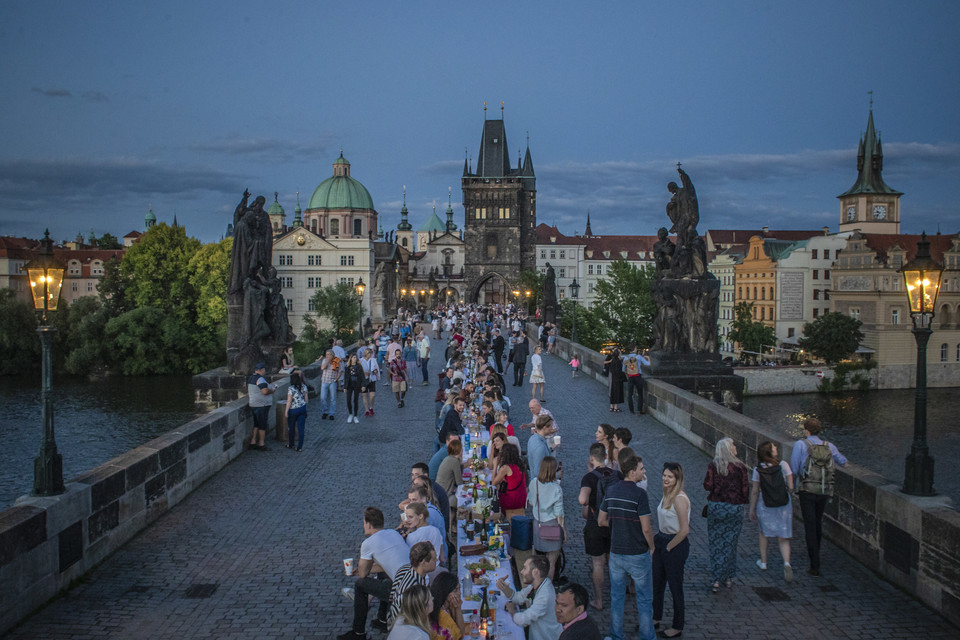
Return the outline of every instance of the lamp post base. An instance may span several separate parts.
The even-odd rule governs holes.
[[[64,492],[64,486],[62,468],[62,455],[54,448],[43,451],[34,461],[34,487],[33,496],[49,496],[58,495]]]
[[[910,495],[921,496],[932,496],[937,495],[933,488],[934,472],[934,459],[924,450],[914,449],[906,458],[903,492]]]

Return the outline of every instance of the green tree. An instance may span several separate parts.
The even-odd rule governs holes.
[[[160,223],[150,228],[125,254],[121,268],[122,274],[129,277],[125,291],[126,297],[134,307],[153,307],[185,317],[189,316],[194,298],[189,281],[189,264],[192,257],[200,248],[201,244],[198,240],[188,237],[183,227],[173,227]]]
[[[593,307],[597,319],[609,329],[612,338],[625,345],[635,343],[643,349],[653,344],[653,322],[656,311],[650,289],[656,270],[651,266],[637,267],[623,260],[617,260],[610,265],[607,276],[596,283],[596,297]]]
[[[36,332],[38,322],[32,304],[18,299],[13,291],[8,289],[0,289],[0,375],[15,375],[40,366],[40,342]]]
[[[539,307],[543,299],[543,283],[546,275],[536,270],[525,270],[520,272],[519,277],[519,285],[521,289],[521,300],[526,302],[527,308],[527,312],[532,314],[535,309]],[[531,295],[528,299],[525,295],[525,291],[530,291]]]
[[[122,249],[122,244],[116,237],[109,233],[105,233],[99,238],[91,238],[91,243],[99,249],[108,250],[117,250]]]
[[[66,325],[62,333],[66,336],[65,356],[63,367],[66,372],[75,375],[89,374],[108,370],[112,363],[112,355],[107,343],[105,332],[106,325],[110,318],[110,311],[96,296],[86,296],[79,299],[66,310]]]
[[[138,376],[180,373],[184,371],[184,362],[181,356],[189,345],[189,338],[182,323],[175,317],[156,307],[144,306],[110,319],[106,324],[105,337],[112,352],[115,365],[122,374]]]
[[[572,337],[573,320],[576,316],[576,324],[577,342],[590,349],[598,351],[604,342],[611,338],[611,333],[608,328],[597,316],[596,311],[581,304],[574,305],[572,299],[567,298],[559,302],[562,312],[559,322],[559,334],[568,338]]]
[[[837,363],[852,356],[856,351],[863,338],[863,334],[860,330],[862,323],[858,320],[840,312],[830,312],[825,314],[812,323],[806,323],[803,330],[804,336],[800,338],[799,343],[801,348],[812,353],[830,364]]]
[[[188,281],[194,296],[194,314],[199,327],[218,330],[225,326],[227,318],[226,297],[233,239],[225,238],[218,243],[204,244],[190,259],[187,266]]]
[[[324,349],[330,337],[339,338],[349,341],[356,340],[360,321],[364,313],[364,308],[360,299],[356,296],[353,286],[347,283],[338,283],[317,290],[312,297],[313,312],[305,314],[301,342],[307,345],[312,345],[313,349]]]
[[[116,258],[112,258],[104,263],[104,274],[97,286],[98,296],[103,306],[107,309],[111,315],[118,315],[129,310],[133,307],[128,301],[126,293],[131,277],[123,272],[122,261]]]
[[[754,303],[741,302],[735,306],[735,318],[732,324],[732,329],[729,335],[730,340],[739,344],[741,350],[758,353],[762,352],[764,345],[774,345],[776,340],[774,329],[760,322],[754,320]]]

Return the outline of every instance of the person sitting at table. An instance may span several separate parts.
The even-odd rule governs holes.
[[[449,498],[455,494],[458,486],[462,483],[462,468],[461,457],[463,449],[460,439],[456,438],[449,443],[446,448],[448,454],[439,467],[437,477],[437,483]]]
[[[448,572],[443,572],[434,579],[429,587],[433,598],[433,609],[429,615],[432,631],[432,638],[443,640],[459,640],[465,635],[466,627],[463,617],[460,584],[455,574]]]
[[[420,462],[413,464],[411,470],[411,483],[428,485],[430,489],[428,499],[428,503],[434,503],[444,517],[445,525],[449,529],[450,520],[448,514],[450,510],[450,500],[443,488],[429,477],[429,468],[427,464]]]
[[[486,399],[481,406],[481,411],[480,422],[485,429],[489,429],[492,428],[496,421],[494,407],[492,402]]]
[[[447,549],[444,533],[436,527],[428,524],[428,509],[424,503],[412,502],[404,509],[404,519],[407,526],[405,537],[407,544],[411,547],[418,542],[427,541],[431,543],[437,554],[438,562],[436,572],[443,570],[441,566],[445,561]]]
[[[493,473],[497,468],[498,464],[497,460],[503,445],[508,443],[505,430],[502,426],[494,425],[494,430],[487,448],[488,460],[488,467]]]
[[[433,608],[433,599],[430,591],[425,585],[413,585],[404,594],[401,610],[386,640],[429,640],[433,637],[429,617]]]
[[[558,640],[601,640],[602,636],[595,623],[587,617],[588,600],[589,596],[585,587],[576,583],[567,583],[557,587],[555,611],[557,620],[563,627],[563,631]]]
[[[360,557],[356,573],[357,577],[353,589],[347,588],[343,589],[343,594],[354,601],[354,615],[352,631],[339,637],[356,638],[364,638],[369,605],[368,596],[372,595],[380,600],[377,618],[372,624],[375,629],[386,630],[390,602],[389,598],[392,584],[397,572],[409,559],[409,546],[399,533],[391,529],[384,529],[384,513],[376,507],[367,507],[364,512],[363,521],[363,530],[366,537],[360,545]]]
[[[491,429],[491,437],[497,425],[500,425],[504,427],[507,436],[516,436],[513,425],[509,423],[509,418],[506,411],[497,411],[495,414],[496,421],[494,425]]]
[[[447,520],[443,515],[436,503],[436,499],[432,488],[432,484],[428,478],[426,483],[423,478],[418,477],[408,488],[407,494],[407,498],[398,505],[398,507],[402,513],[409,504],[416,502],[424,504],[428,510],[428,519],[427,524],[433,525],[441,531],[445,530],[448,525]],[[402,532],[408,528],[402,520],[401,525],[398,529]],[[404,516],[401,512],[401,518]]]
[[[527,585],[517,592],[512,588],[505,577],[497,581],[497,586],[510,600],[505,606],[516,625],[529,628],[529,640],[556,640],[563,630],[556,616],[556,594],[552,582],[548,576],[549,562],[545,556],[535,555],[527,559],[520,573],[521,583]],[[520,605],[529,604],[524,610],[520,610]]]
[[[453,408],[446,415],[439,434],[438,442],[446,442],[447,434],[452,433],[462,436],[465,432],[462,421],[462,415],[466,406],[466,401],[461,397],[456,397],[453,403]]]
[[[448,433],[442,447],[438,448],[437,450],[431,458],[428,464],[429,475],[431,479],[436,480],[439,469],[443,461],[448,455],[446,447],[455,439],[460,441],[460,436],[454,433]]]
[[[533,528],[534,548],[537,552],[545,553],[549,561],[549,578],[554,579],[555,565],[567,536],[564,524],[563,492],[557,477],[558,461],[552,456],[546,456],[541,463],[538,476],[531,481],[527,494],[534,520]],[[561,532],[560,539],[552,540],[541,537],[539,528],[543,525],[559,525]]]
[[[428,586],[428,574],[434,572],[437,566],[437,556],[431,543],[426,541],[422,541],[412,546],[409,553],[409,563],[404,565],[398,570],[391,589],[390,598],[390,611],[389,620],[394,623],[400,613],[403,602],[409,589],[415,585]],[[348,640],[350,639],[341,637],[341,640]]]
[[[527,487],[526,479],[521,469],[522,462],[520,457],[519,448],[514,445],[507,443],[501,447],[498,459],[498,465],[491,483],[498,488],[500,507],[507,523],[513,516],[524,515],[527,499]]]

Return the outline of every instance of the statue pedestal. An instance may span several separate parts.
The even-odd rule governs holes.
[[[652,351],[648,356],[651,363],[649,367],[644,367],[645,374],[705,398],[739,412],[742,412],[744,378],[735,374],[731,364],[722,361],[717,353],[668,353],[660,351]]]

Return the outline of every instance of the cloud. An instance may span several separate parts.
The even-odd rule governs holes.
[[[276,161],[288,161],[301,160],[306,156],[313,156],[326,153],[331,147],[333,135],[328,133],[315,140],[303,141],[274,138],[244,138],[234,135],[217,138],[189,146],[190,150],[195,152],[234,156],[250,156],[262,158],[268,157]]]
[[[32,87],[30,91],[52,98],[73,97],[71,91],[64,89],[42,89],[38,87]]]
[[[85,91],[80,94],[82,99],[92,102],[107,102],[108,100],[107,96],[103,93],[99,91]]]

